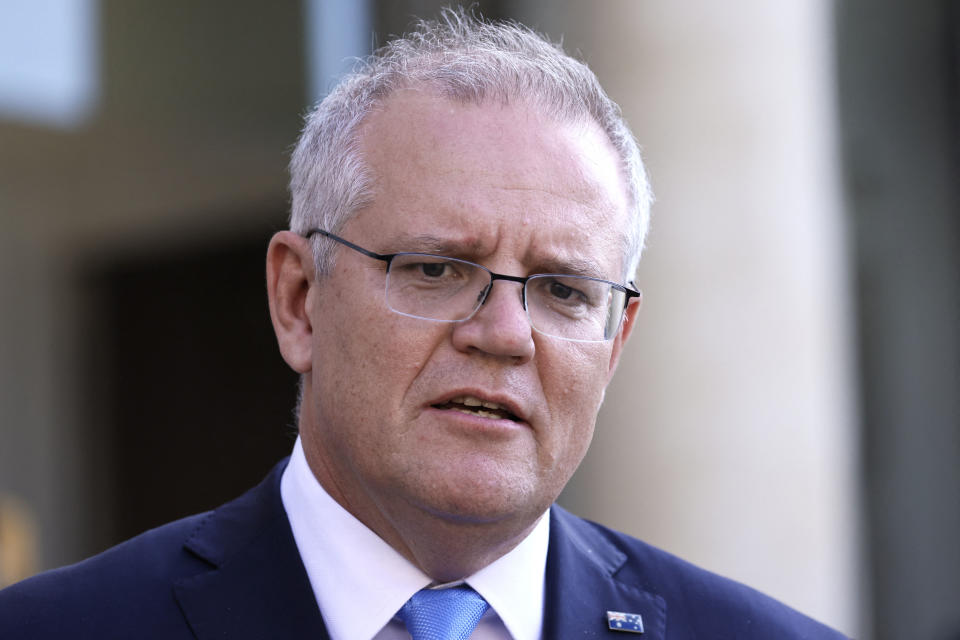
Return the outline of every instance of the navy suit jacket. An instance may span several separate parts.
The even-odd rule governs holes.
[[[213,511],[180,520],[147,532],[81,563],[44,573],[0,591],[0,638],[138,639],[324,639],[328,637],[279,496],[283,461],[253,490]],[[576,517],[554,505],[551,514],[544,617],[544,639],[641,637],[647,640],[841,639],[838,633],[749,588],[693,566],[640,541]],[[645,631],[642,636],[610,631],[605,617],[608,610],[641,614]]]

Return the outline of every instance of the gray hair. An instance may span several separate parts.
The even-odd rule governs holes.
[[[631,278],[639,261],[648,225],[652,197],[638,146],[621,115],[620,108],[605,94],[595,75],[585,64],[568,56],[561,47],[517,22],[492,23],[462,10],[444,9],[438,21],[420,21],[412,33],[392,41],[358,64],[308,115],[290,163],[292,203],[290,229],[303,235],[315,226],[336,233],[354,213],[371,203],[373,178],[358,149],[358,130],[365,118],[397,90],[417,86],[429,87],[448,99],[475,105],[489,99],[508,104],[511,99],[524,100],[558,121],[595,121],[607,135],[619,158],[627,188],[632,220],[625,232],[625,277]],[[330,243],[317,239],[313,246],[318,274],[332,268]]]

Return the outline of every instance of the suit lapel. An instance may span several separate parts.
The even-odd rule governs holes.
[[[546,572],[546,598],[544,615],[543,640],[571,638],[618,638],[624,640],[634,637],[646,640],[663,640],[665,636],[666,618],[666,603],[660,596],[643,590],[633,585],[619,581],[615,576],[626,560],[626,555],[590,525],[554,505],[551,509],[551,530]],[[645,633],[638,635],[608,630],[606,611],[641,614]]]
[[[175,582],[173,593],[198,640],[299,637],[329,639],[280,499],[279,483],[285,460],[256,488],[208,515],[186,543],[187,550],[210,564],[210,570]],[[543,639],[593,638],[665,640],[666,606],[662,597],[616,579],[627,556],[592,526],[555,505],[550,512],[551,525],[546,574],[546,590]],[[608,630],[605,612],[610,611],[641,614],[645,632],[641,637]]]
[[[308,637],[322,640],[328,637],[280,499],[279,483],[285,460],[258,486],[243,496],[211,513],[186,542],[186,549],[211,564],[211,570],[178,581],[174,587],[175,596],[197,639],[228,638],[235,639]]]

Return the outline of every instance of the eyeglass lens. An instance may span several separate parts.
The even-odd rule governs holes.
[[[490,272],[476,264],[456,259],[422,254],[397,254],[390,263],[386,284],[386,301],[393,311],[418,318],[446,321],[459,321],[467,319],[482,305],[492,281]],[[536,275],[527,281],[524,293],[528,317],[534,329],[544,334],[571,340],[588,341],[603,341],[609,339],[619,326],[626,294],[606,281],[576,276]]]

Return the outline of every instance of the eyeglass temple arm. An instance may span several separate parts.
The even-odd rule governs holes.
[[[309,239],[313,234],[318,234],[342,244],[369,257],[387,262],[389,263],[396,254],[381,254],[370,251],[359,246],[334,234],[318,228],[310,229],[304,236]]]
[[[642,295],[638,288],[633,280],[628,281],[629,288],[625,287],[624,289],[626,294],[626,297],[624,301],[624,309],[626,309],[629,305],[632,298],[640,298]]]

